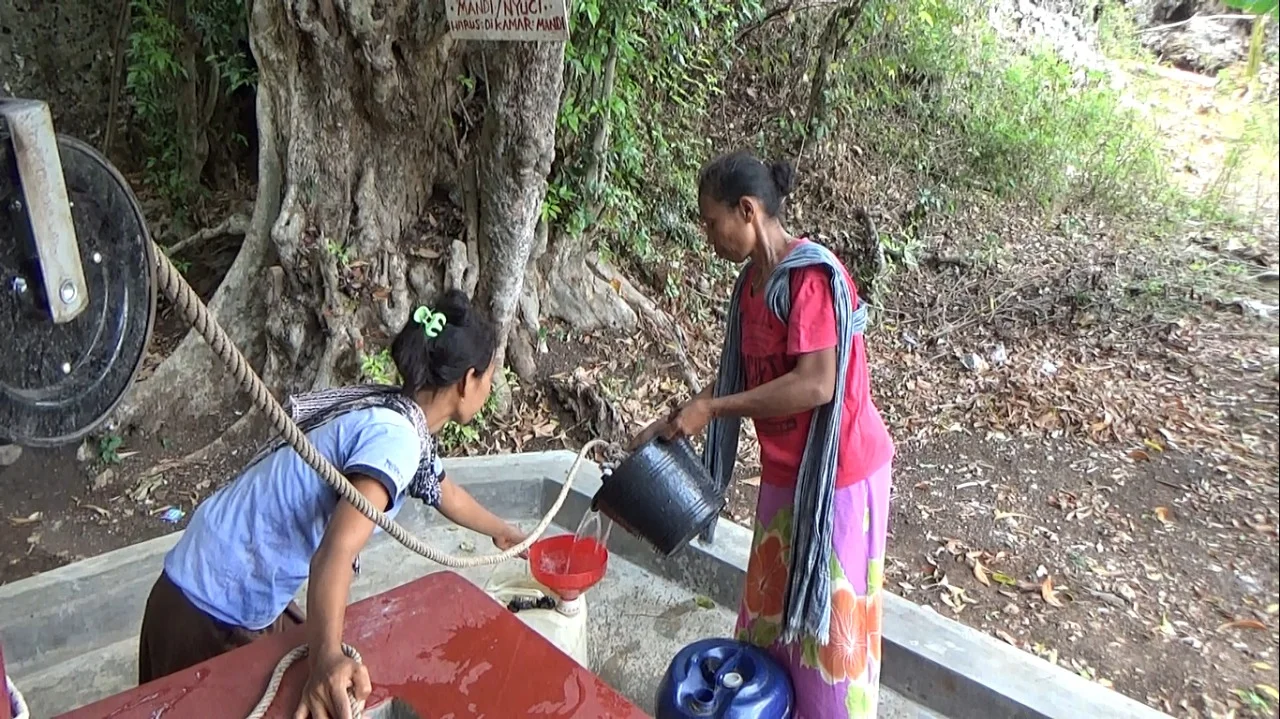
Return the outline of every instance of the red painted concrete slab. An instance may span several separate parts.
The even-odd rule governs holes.
[[[638,719],[646,715],[591,672],[582,667],[475,586],[453,572],[439,572],[355,604],[348,609],[344,639],[361,652],[374,686],[367,705],[370,709],[393,697],[408,702],[423,719],[514,719],[520,717],[553,717],[567,719]],[[63,715],[63,719],[140,719],[216,717],[235,719],[246,716],[259,698],[277,661],[306,638],[300,626],[178,673]],[[290,669],[268,717],[287,719],[296,708],[307,673],[305,660]]]

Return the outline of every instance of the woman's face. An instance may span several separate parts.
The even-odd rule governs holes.
[[[494,370],[494,364],[491,364],[483,373],[469,372],[464,382],[463,390],[459,399],[457,423],[464,424],[471,422],[484,406],[491,393]]]
[[[728,206],[704,194],[699,196],[699,208],[702,226],[717,255],[734,263],[741,263],[748,259],[757,244],[757,231],[753,220],[757,211],[754,201],[750,198],[744,196],[736,206]]]

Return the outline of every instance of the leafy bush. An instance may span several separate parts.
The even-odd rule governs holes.
[[[1102,73],[1073,69],[1049,50],[1017,52],[997,37],[978,8],[959,0],[909,0],[905,2],[880,2],[865,13],[852,56],[844,59],[832,91],[833,123],[857,128],[862,135],[876,137],[879,150],[942,184],[967,185],[1000,194],[1028,197],[1045,203],[1088,202],[1119,212],[1146,210],[1164,192],[1163,165],[1154,133],[1123,101],[1123,96]]]
[[[185,86],[198,80],[191,74],[203,63],[218,86],[211,91],[229,93],[256,83],[256,73],[251,59],[243,50],[247,42],[247,11],[243,0],[192,0],[180,5],[186,14],[175,14],[175,5],[167,0],[131,0],[132,23],[128,37],[126,91],[146,149],[145,178],[147,185],[171,202],[180,211],[189,204],[199,189],[199,177],[190,177],[190,136],[205,119],[197,117],[195,108],[180,107]]]
[[[655,236],[675,240],[666,250],[697,246],[693,185],[697,166],[714,151],[706,138],[722,129],[707,127],[708,112],[723,98],[725,78],[736,76],[761,94],[783,87],[791,100],[742,109],[771,113],[767,122],[755,121],[757,145],[770,154],[834,147],[835,136],[852,137],[889,162],[912,169],[930,186],[973,188],[1048,205],[1089,204],[1122,213],[1140,213],[1161,207],[1168,187],[1156,137],[1104,74],[1072,69],[1050,50],[1019,51],[997,36],[985,17],[985,4],[957,0],[867,0],[848,43],[832,60],[825,87],[825,117],[810,123],[794,107],[812,83],[814,47],[829,14],[810,10],[739,45],[738,32],[764,14],[760,4],[719,1],[678,6],[649,0],[585,0],[574,5],[572,42],[566,53],[566,87],[559,119],[558,157],[544,209],[544,218],[573,235],[591,228],[602,230],[606,246],[641,264],[654,260]],[[1109,0],[1102,8],[1099,31],[1105,43],[1135,55],[1130,18],[1119,3]],[[591,151],[600,122],[609,124],[602,157]]]
[[[697,169],[709,153],[703,130],[708,105],[722,92],[721,82],[734,55],[732,38],[742,23],[760,14],[759,0],[736,1],[722,0],[683,4],[643,0],[586,0],[572,5],[572,39],[566,50],[566,85],[558,120],[557,157],[543,216],[572,235],[596,226],[606,231],[617,249],[644,259],[652,254],[654,232],[691,242],[697,238],[687,221],[694,209],[690,189]],[[607,128],[601,154],[593,147],[603,124]]]

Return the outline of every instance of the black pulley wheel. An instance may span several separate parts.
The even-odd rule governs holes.
[[[153,247],[138,201],[120,173],[94,149],[76,139],[58,136],[58,147],[89,298],[87,309],[68,323],[55,325],[50,315],[12,145],[6,130],[0,132],[0,439],[38,448],[74,443],[101,425],[124,396],[145,356],[155,315],[156,289]]]

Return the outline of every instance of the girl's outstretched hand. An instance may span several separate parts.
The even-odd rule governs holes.
[[[352,719],[349,694],[362,702],[371,694],[371,684],[368,672],[365,666],[340,652],[327,656],[318,656],[313,659],[310,675],[304,689],[301,702],[294,715],[295,719]]]
[[[506,525],[503,529],[493,535],[492,538],[494,545],[500,550],[504,551],[519,544],[525,540],[527,535],[519,529],[511,525]],[[527,558],[527,551],[518,555],[522,558]]]

